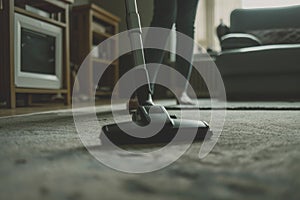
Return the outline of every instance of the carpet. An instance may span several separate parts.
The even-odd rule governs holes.
[[[164,101],[165,105],[168,110],[191,110],[195,109],[204,110],[216,110],[220,109],[233,110],[300,110],[300,102],[269,102],[265,101],[259,102],[254,101],[234,102],[226,102],[226,105],[224,101],[214,100],[210,101],[209,99],[199,99],[197,103],[199,105],[176,105],[176,102],[171,100],[169,101]]]
[[[48,113],[18,117],[0,118],[0,186],[1,190],[0,199],[52,199],[67,199],[78,200],[83,199],[122,200],[185,199],[276,199],[300,199],[300,112],[296,111],[227,111],[227,117],[223,132],[217,144],[211,153],[204,160],[199,160],[197,155],[201,143],[196,143],[175,163],[159,171],[147,174],[135,175],[118,172],[101,164],[89,154],[81,142],[76,132],[73,120],[69,113]],[[111,114],[98,114],[99,122],[103,124],[112,122]],[[201,111],[201,118],[209,122],[210,116],[210,111]],[[194,111],[190,110],[189,115],[192,119]],[[171,113],[178,114],[178,110]]]

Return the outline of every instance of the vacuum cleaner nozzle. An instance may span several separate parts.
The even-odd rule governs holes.
[[[112,143],[119,146],[121,145],[152,144],[166,144],[171,142],[177,143],[191,141],[191,142],[196,141],[203,140],[206,136],[210,137],[212,135],[208,125],[206,122],[193,120],[179,119],[170,116],[166,110],[163,106],[155,105],[150,106],[140,106],[132,117],[134,119],[130,122],[124,122],[116,124],[107,125],[103,127],[100,136],[101,141],[103,145],[107,144]]]

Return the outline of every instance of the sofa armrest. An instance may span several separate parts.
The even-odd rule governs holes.
[[[262,44],[260,40],[256,37],[254,35],[242,33],[231,33],[226,35],[221,38],[221,46],[222,50],[236,49],[248,47],[261,46]]]
[[[223,77],[224,76],[230,76],[253,75],[258,75],[256,76],[275,74],[280,75],[288,73],[293,74],[293,73],[300,74],[300,44],[295,44],[291,45],[266,45],[255,47],[251,47],[232,50],[223,51],[218,55],[216,59],[216,63]]]

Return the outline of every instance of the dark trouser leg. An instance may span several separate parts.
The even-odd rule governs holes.
[[[194,24],[197,10],[198,0],[178,0],[177,3],[177,10],[176,29],[177,31],[182,33],[188,36],[193,39],[194,39]],[[187,43],[180,39],[180,37],[177,37],[177,52],[184,52],[185,57],[189,59],[190,60],[186,60],[181,57],[177,55],[176,58],[176,63],[175,67],[178,72],[179,72],[188,80],[190,79],[192,68],[192,64],[191,66],[193,53],[194,44],[193,42]],[[187,88],[188,83],[180,83],[176,86],[178,86],[180,90],[185,91]]]
[[[154,0],[154,5],[153,18],[150,26],[153,27],[158,27],[162,28],[171,29],[174,23],[175,23],[177,13],[177,0]],[[165,51],[154,49],[146,49],[145,52],[146,63],[162,63],[164,52]],[[156,37],[155,38],[155,42],[159,42],[160,45],[161,43],[161,47],[164,47],[167,41],[169,34],[168,35],[167,33],[163,35],[161,34]],[[149,68],[148,66],[148,70],[150,81],[155,82],[157,74],[159,70],[159,68],[158,67],[154,68]],[[154,91],[154,84],[151,84],[152,92]],[[146,39],[146,44],[150,42],[151,43],[150,39]]]

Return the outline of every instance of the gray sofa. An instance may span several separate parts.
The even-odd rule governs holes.
[[[293,6],[291,7],[260,9],[240,9],[234,10],[231,14],[231,18],[230,33],[222,37],[221,41],[222,51],[216,58],[216,63],[222,75],[224,82],[228,99],[231,100],[289,100],[300,99],[300,6]]]

